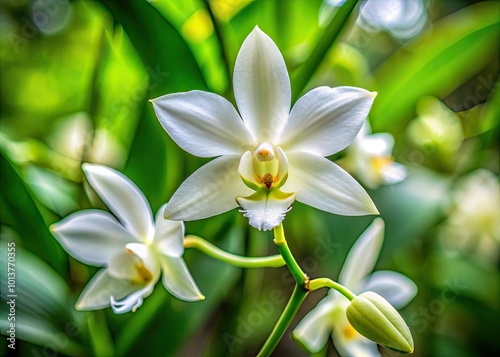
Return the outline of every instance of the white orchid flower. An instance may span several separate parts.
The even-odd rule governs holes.
[[[291,89],[285,62],[276,44],[256,26],[243,43],[236,60],[234,74],[234,92],[239,114],[230,102],[218,95],[201,91],[193,91],[162,96],[152,101],[156,114],[165,130],[179,146],[189,153],[201,157],[217,157],[190,176],[173,195],[165,210],[165,218],[180,220],[196,220],[216,215],[240,206],[252,226],[258,229],[269,230],[279,225],[295,199],[324,211],[345,215],[361,215],[378,213],[369,196],[354,179],[337,165],[324,158],[343,149],[355,138],[371,107],[375,94],[362,89],[350,87],[320,87],[312,90],[299,99],[291,111]]]
[[[371,189],[375,189],[384,184],[394,184],[405,179],[407,171],[405,166],[393,161],[392,153],[394,145],[394,139],[392,135],[388,133],[381,133],[371,134],[371,129],[368,120],[362,128],[353,143],[347,148],[345,157],[342,166],[349,172],[353,174],[367,187]]]
[[[350,250],[339,276],[339,283],[357,294],[367,291],[373,291],[382,296],[396,308],[400,308],[406,305],[416,295],[417,287],[410,279],[403,275],[392,271],[378,271],[368,275],[373,269],[380,253],[384,235],[384,221],[378,217],[363,233]],[[331,288],[328,294],[299,324],[293,332],[294,339],[312,354],[321,351],[327,343],[330,335],[337,350],[341,356],[380,356],[376,343],[359,334],[351,325],[346,316],[346,310],[350,303],[348,299]]]
[[[103,267],[87,285],[76,304],[78,310],[92,310],[105,308],[111,306],[115,313],[123,313],[135,310],[142,305],[143,299],[152,293],[155,285],[161,274],[164,287],[177,298],[187,301],[194,301],[204,299],[186,266],[182,258],[183,253],[184,227],[182,222],[165,220],[163,216],[164,206],[160,209],[154,222],[149,204],[141,191],[127,177],[113,169],[101,165],[83,164],[83,169],[90,184],[114,215],[100,210],[86,210],[74,213],[61,221],[51,226],[51,230],[64,249],[75,258],[86,264]]]
[[[358,18],[356,23],[365,30],[372,33],[384,30],[394,38],[400,41],[407,41],[419,35],[427,25],[427,11],[423,0],[364,0],[361,4]],[[332,8],[343,6],[346,0],[324,0],[323,5],[320,10],[320,18],[324,19],[332,16]]]
[[[448,218],[440,229],[439,234],[440,239],[446,248],[452,251],[473,252],[482,259],[494,264],[498,262],[500,255],[500,186],[497,175],[487,169],[478,169],[461,178],[457,183],[454,189]]]

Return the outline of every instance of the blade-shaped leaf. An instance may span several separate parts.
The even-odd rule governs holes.
[[[449,94],[461,84],[475,74],[498,55],[498,46],[500,33],[499,28],[500,19],[498,15],[500,10],[500,2],[486,2],[467,7],[436,22],[431,30],[417,41],[404,46],[386,61],[379,69],[375,75],[375,89],[379,94],[370,114],[375,132],[386,130],[394,123],[405,118],[411,116],[416,103],[423,95],[433,95],[441,98]]]

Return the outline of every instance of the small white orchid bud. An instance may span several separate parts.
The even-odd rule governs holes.
[[[412,335],[407,325],[401,316],[388,301],[379,295],[373,292],[365,292],[355,297],[347,308],[346,313],[348,319],[352,326],[362,335],[386,348],[405,354],[412,353],[414,349]]]

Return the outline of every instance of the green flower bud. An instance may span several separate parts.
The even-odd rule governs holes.
[[[347,317],[354,329],[367,338],[389,349],[405,354],[413,353],[414,348],[411,333],[406,323],[400,315],[389,302],[379,295],[373,292],[365,292],[355,297],[351,302],[346,311]]]

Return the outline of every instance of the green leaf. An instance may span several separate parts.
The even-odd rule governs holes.
[[[68,303],[71,292],[67,284],[57,273],[38,257],[9,242],[2,241],[2,251],[6,253],[0,255],[0,263],[3,267],[1,283],[2,316],[7,317],[11,309],[9,302],[15,302],[15,310],[14,319],[2,318],[0,325],[3,332],[10,328],[10,323],[14,323],[17,338],[39,345],[56,352],[68,355],[83,355],[87,352],[83,346],[85,342],[85,331],[81,320],[74,309]],[[6,275],[9,262],[9,272],[15,275]]]
[[[54,269],[60,273],[64,272],[64,263],[62,249],[58,244],[48,229],[46,224],[31,195],[24,183],[8,160],[4,157],[2,152],[0,156],[1,188],[7,188],[2,190],[0,197],[2,224],[10,226],[19,236],[25,248],[35,253],[51,265]]]
[[[292,91],[294,99],[296,100],[302,92],[324,59],[331,47],[343,30],[352,12],[356,6],[359,0],[347,0],[337,11],[325,30],[322,36],[315,46],[313,51],[307,60],[298,70],[295,77],[292,80]]]
[[[133,141],[125,172],[141,189],[149,199],[154,210],[166,201],[167,195],[171,190],[171,185],[177,185],[181,182],[168,180],[167,173],[176,171],[182,165],[182,155],[177,147],[164,131],[154,114],[151,106],[146,100],[162,95],[174,92],[198,89],[206,89],[205,81],[193,55],[186,43],[177,31],[152,5],[145,1],[124,1],[118,2],[107,0],[101,2],[107,7],[114,19],[121,24],[141,58],[150,78],[149,84],[142,100],[144,104],[141,111],[141,119]],[[169,161],[167,171],[167,157],[175,157],[175,162]]]
[[[404,119],[411,119],[415,105],[420,98],[425,95],[432,95],[442,98],[450,94],[461,84],[478,72],[482,68],[494,59],[498,52],[499,34],[499,16],[500,2],[485,2],[467,7],[440,20],[435,22],[432,28],[417,41],[404,46],[383,63],[375,75],[375,90],[379,92],[370,114],[375,132],[387,130],[393,124]]]

